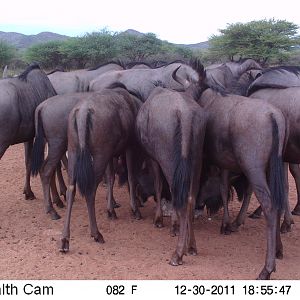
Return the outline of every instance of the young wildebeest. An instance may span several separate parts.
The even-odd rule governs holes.
[[[57,95],[45,73],[41,70],[37,64],[32,64],[20,75],[15,78],[9,78],[0,80],[0,158],[2,157],[6,150],[10,145],[21,143],[25,143],[25,152],[26,178],[24,190],[25,198],[28,199],[33,199],[34,195],[30,186],[30,171],[32,144],[34,136],[34,112],[39,103],[52,96]]]
[[[98,185],[102,178],[109,162],[115,157],[119,156],[121,153],[126,152],[126,158],[130,191],[131,206],[135,215],[140,215],[135,199],[134,192],[133,165],[133,154],[135,146],[135,133],[134,129],[136,116],[141,103],[138,99],[129,94],[126,89],[120,88],[109,89],[87,95],[85,101],[82,101],[76,105],[69,115],[68,128],[68,172],[67,209],[61,247],[60,251],[65,252],[69,250],[70,227],[70,222],[72,206],[75,193],[75,185],[77,184],[80,192],[86,199],[90,221],[91,235],[96,242],[104,243],[104,239],[98,229],[96,221],[95,210],[95,196]]]
[[[174,209],[179,217],[179,224],[180,228],[179,237],[176,249],[170,261],[170,265],[177,265],[182,264],[182,257],[187,252],[191,254],[197,254],[196,243],[192,226],[193,211],[195,204],[195,198],[197,194],[200,180],[202,161],[202,154],[206,120],[206,115],[194,99],[198,93],[193,93],[199,91],[204,70],[203,66],[198,62],[197,68],[199,76],[199,86],[191,85],[189,89],[185,92],[179,92],[164,88],[158,87],[152,92],[138,113],[136,125],[140,142],[147,153],[152,159],[152,164],[154,172],[157,207],[155,215],[155,224],[162,223],[162,214],[160,202],[161,198],[162,184],[160,173],[162,171],[169,185]]]
[[[278,226],[280,215],[284,200],[284,180],[282,156],[285,140],[286,129],[284,116],[281,111],[269,104],[257,99],[250,100],[245,97],[233,95],[225,96],[211,89],[207,89],[202,95],[198,103],[209,113],[209,117],[206,131],[204,152],[209,162],[222,170],[221,181],[221,194],[224,205],[224,216],[221,229],[226,232],[229,223],[227,207],[227,201],[229,185],[228,180],[229,171],[242,173],[246,176],[252,187],[257,198],[262,206],[267,222],[267,252],[265,265],[258,277],[260,279],[269,279],[271,274],[275,269],[275,256],[282,257],[282,245]]]

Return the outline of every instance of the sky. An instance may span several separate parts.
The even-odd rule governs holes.
[[[104,28],[117,33],[131,28],[144,33],[153,32],[160,39],[179,44],[191,44],[206,41],[212,34],[219,34],[219,29],[226,28],[228,24],[240,22],[245,23],[250,21],[273,18],[292,22],[300,26],[300,0],[251,0],[247,1],[241,0],[156,0],[83,0],[79,1],[53,0],[7,0],[1,2],[0,31],[11,32],[17,32],[25,34],[35,34],[45,31],[49,31],[70,36],[81,36],[87,32],[99,31]]]

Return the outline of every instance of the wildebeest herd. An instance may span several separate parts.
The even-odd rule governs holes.
[[[60,218],[53,205],[65,206],[59,195],[66,197],[67,211],[59,250],[64,253],[69,250],[71,213],[76,189],[86,198],[91,234],[96,242],[103,243],[104,239],[97,226],[95,207],[95,194],[100,182],[105,178],[107,186],[107,210],[109,218],[116,218],[115,208],[119,206],[112,195],[115,176],[126,177],[133,217],[141,219],[140,207],[149,195],[155,195],[156,205],[154,224],[158,227],[163,226],[162,198],[166,198],[172,203],[171,222],[171,235],[179,235],[176,248],[170,260],[171,265],[181,265],[184,254],[197,254],[193,225],[195,210],[206,208],[210,214],[223,205],[224,210],[221,233],[228,234],[237,230],[244,222],[252,191],[261,205],[251,216],[256,217],[263,211],[267,227],[267,247],[265,264],[257,279],[268,279],[275,270],[275,258],[283,258],[283,247],[280,234],[291,230],[293,222],[292,214],[300,215],[299,192],[297,205],[291,213],[288,200],[288,164],[300,192],[300,144],[298,140],[300,136],[300,67],[282,66],[263,69],[252,58],[205,67],[197,60],[189,62],[178,61],[155,65],[140,62],[127,65],[117,62],[110,62],[89,70],[65,72],[58,70],[46,75],[37,64],[32,64],[16,78],[5,78],[0,81],[0,158],[11,144],[25,143],[26,178],[24,192],[26,199],[35,198],[30,186],[30,175],[40,174],[46,211],[54,220]],[[228,203],[234,189],[242,203],[241,209],[234,223],[229,220]],[[66,187],[61,171],[61,161],[67,167],[68,178]],[[60,195],[56,186],[56,175],[60,189]],[[284,218],[280,229],[281,214]]]

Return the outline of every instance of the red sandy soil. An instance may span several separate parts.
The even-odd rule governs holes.
[[[44,211],[40,178],[32,179],[32,187],[37,199],[29,201],[24,200],[22,193],[24,181],[23,145],[17,145],[9,148],[0,162],[0,186],[1,210],[0,233],[0,279],[193,279],[255,279],[264,265],[266,246],[265,219],[254,220],[247,218],[246,222],[237,233],[226,236],[220,234],[222,211],[209,221],[206,215],[195,221],[195,232],[198,250],[198,256],[184,256],[184,265],[176,267],[170,266],[168,262],[178,239],[169,235],[169,218],[165,218],[165,227],[158,229],[153,226],[155,203],[151,198],[141,210],[143,217],[142,221],[133,219],[130,213],[129,199],[127,188],[115,188],[115,197],[122,206],[117,209],[118,220],[110,221],[106,215],[105,187],[99,187],[96,199],[96,209],[99,228],[105,239],[105,244],[97,244],[90,238],[89,225],[85,201],[77,194],[73,208],[71,230],[70,252],[64,255],[58,251],[63,224],[65,209],[57,209],[62,219],[53,222]],[[294,216],[295,225],[290,233],[282,235],[284,250],[284,260],[277,260],[277,271],[272,274],[272,279],[300,279],[300,217]],[[290,179],[290,197],[291,207],[295,207],[296,193],[294,182]],[[237,214],[240,205],[235,199],[230,205],[231,218]],[[257,200],[253,197],[249,211],[257,207]]]

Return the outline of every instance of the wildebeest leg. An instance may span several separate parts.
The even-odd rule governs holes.
[[[226,235],[231,234],[230,222],[228,206],[228,202],[229,184],[229,171],[227,170],[222,170],[221,173],[221,185],[220,187],[221,195],[223,203],[224,210],[222,223],[220,231],[221,233]]]
[[[293,215],[296,215],[300,216],[300,169],[298,164],[289,164],[289,168],[292,175],[294,179],[296,184],[297,194],[297,203],[295,207],[292,212]]]
[[[70,224],[72,208],[73,203],[76,190],[76,183],[74,179],[74,168],[76,160],[76,154],[71,152],[69,155],[68,179],[68,186],[66,196],[67,204],[67,208],[64,222],[64,226],[62,234],[61,245],[59,251],[65,253],[69,251],[70,229]]]
[[[56,172],[59,185],[60,192],[60,196],[63,196],[65,200],[66,198],[66,193],[67,187],[66,187],[62,173],[61,166],[61,162],[59,162],[56,169]]]
[[[128,181],[130,197],[130,203],[133,214],[136,220],[137,219],[141,219],[141,214],[138,207],[136,199],[135,187],[136,185],[135,181],[135,177],[133,169],[133,162],[132,151],[131,149],[127,149],[126,152],[126,158],[128,173]]]
[[[282,233],[290,232],[291,231],[291,227],[294,222],[292,216],[288,199],[289,190],[288,179],[288,163],[284,163],[284,172],[285,178],[284,182],[285,192],[285,202],[284,215],[284,219],[281,226],[280,231]],[[279,225],[280,223],[280,217],[279,219]]]
[[[107,186],[107,209],[108,217],[111,219],[117,219],[117,217],[116,213],[114,209],[115,206],[114,205],[115,201],[113,201],[113,189],[115,178],[114,170],[113,166],[113,162],[114,161],[110,160],[106,169],[105,174],[106,172],[107,181],[108,185]]]
[[[48,155],[41,169],[40,174],[42,185],[44,198],[46,213],[50,214],[53,220],[60,218],[53,206],[50,197],[50,186],[53,175],[54,177],[55,170],[62,156],[65,151],[65,145],[63,145],[58,141],[50,141],[48,148]],[[58,199],[60,197],[56,191]],[[55,176],[54,179],[55,181]]]
[[[171,223],[170,234],[172,237],[176,237],[174,236],[179,235],[179,227],[178,216],[176,210],[172,208],[171,217]]]
[[[31,189],[30,182],[31,163],[32,150],[33,146],[33,142],[32,140],[28,142],[25,142],[24,144],[25,156],[25,164],[26,170],[25,183],[23,193],[25,195],[25,199],[28,200],[32,200],[36,198],[34,194]]]
[[[103,177],[105,170],[107,166],[107,160],[106,160],[100,155],[94,155],[93,158],[93,164],[95,179],[95,183],[93,189],[89,194],[89,195],[85,197],[87,205],[88,212],[90,225],[91,234],[91,238],[92,236],[96,242],[100,243],[104,243],[104,241],[103,237],[98,228],[96,219],[95,208],[95,197],[98,185]]]
[[[264,215],[266,219],[267,229],[267,250],[266,259],[264,267],[260,273],[257,279],[270,279],[270,274],[276,270],[275,255],[280,256],[280,247],[282,256],[282,246],[279,232],[278,219],[277,209],[273,207],[272,203],[271,194],[269,189],[264,171],[257,168],[253,168],[246,175],[262,208]]]
[[[187,206],[185,205],[184,207],[179,210],[177,210],[177,213],[179,217],[179,236],[175,252],[173,254],[170,261],[170,264],[174,266],[181,265],[182,263],[182,259],[183,255],[187,253],[188,240],[188,221],[187,210]]]
[[[63,208],[64,206],[64,204],[60,198],[57,189],[56,184],[56,180],[55,172],[54,172],[51,179],[50,184],[51,191],[52,197],[52,202],[58,206],[58,207]]]
[[[156,207],[154,221],[154,225],[159,228],[163,227],[163,216],[161,204],[162,184],[162,180],[160,167],[157,162],[151,159],[150,161],[151,163],[151,167],[153,172],[154,180],[154,185],[156,201]]]
[[[251,197],[253,191],[251,186],[248,184],[245,196],[244,197],[241,208],[238,215],[234,221],[231,225],[231,230],[232,232],[236,232],[238,229],[240,225],[244,224]]]

